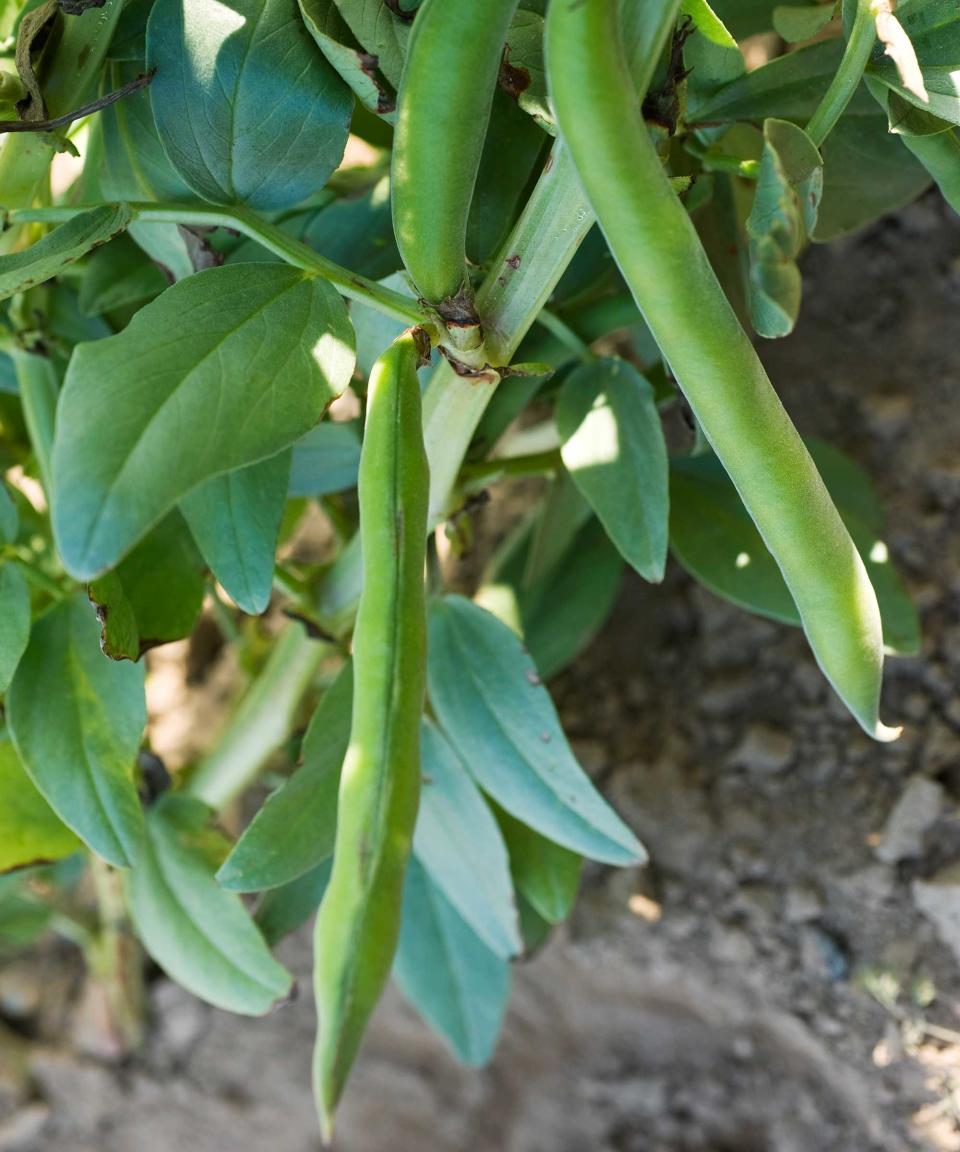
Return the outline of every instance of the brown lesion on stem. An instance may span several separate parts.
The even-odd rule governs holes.
[[[417,369],[421,368],[427,365],[430,361],[432,350],[432,342],[428,333],[422,326],[417,326],[410,330],[415,346],[417,353]]]

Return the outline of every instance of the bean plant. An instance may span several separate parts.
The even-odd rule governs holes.
[[[546,687],[604,627],[627,569],[656,584],[670,556],[714,594],[806,634],[810,651],[851,720],[880,742],[898,734],[879,717],[884,655],[918,651],[918,620],[883,541],[883,514],[865,472],[831,445],[799,436],[762,364],[762,341],[788,336],[801,313],[803,249],[855,233],[924,193],[960,210],[960,7],[952,0],[871,0],[779,5],[767,0],[490,0],[0,0],[0,452],[0,678],[5,720],[0,756],[0,947],[10,952],[53,928],[79,943],[105,989],[123,1052],[137,1046],[145,956],[196,996],[229,1011],[259,1016],[292,996],[292,977],[271,952],[282,936],[315,917],[316,1103],[326,1138],[370,1017],[389,977],[466,1064],[490,1059],[509,998],[511,961],[533,951],[572,910],[584,860],[629,868],[645,861],[643,846],[576,761]],[[248,685],[208,754],[170,776],[145,736],[151,650],[192,635],[202,615],[234,649]],[[514,490],[525,512],[491,555],[485,501]],[[307,523],[324,551],[300,548]]]

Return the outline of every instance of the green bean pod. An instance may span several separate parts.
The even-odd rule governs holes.
[[[370,374],[365,430],[359,474],[360,531],[364,562],[364,582],[353,639],[354,691],[350,741],[341,777],[332,875],[317,917],[315,936],[315,989],[318,1023],[313,1075],[315,1096],[325,1137],[329,1139],[333,1115],[368,1020],[389,975],[399,933],[403,881],[418,809],[420,780],[420,726],[425,688],[426,636],[424,566],[429,480],[422,435],[420,390],[416,370],[424,346],[417,329],[402,335],[382,356]]]
[[[472,313],[465,249],[468,218],[507,31],[518,0],[424,0],[413,25],[399,91],[392,166],[392,198],[394,229],[401,256],[421,295],[453,324],[469,323]]]
[[[690,219],[674,193],[640,115],[620,39],[618,5],[610,0],[552,0],[547,15],[546,40],[548,82],[558,122],[605,237],[642,313],[712,447],[732,479],[792,593],[816,659],[835,690],[864,729],[877,740],[893,739],[900,730],[883,727],[878,718],[883,659],[882,627],[876,597],[862,561],[810,457],[715,276]]]

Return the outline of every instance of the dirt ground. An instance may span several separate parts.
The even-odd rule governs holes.
[[[895,218],[807,257],[803,319],[794,338],[764,347],[763,355],[803,433],[825,436],[857,458],[873,477],[890,513],[888,543],[922,610],[923,656],[889,662],[883,719],[908,726],[900,742],[880,747],[861,735],[827,690],[799,633],[749,617],[701,590],[674,566],[660,589],[631,581],[605,634],[552,688],[579,755],[649,848],[653,864],[643,872],[591,869],[573,920],[540,955],[516,968],[514,999],[495,1061],[482,1073],[459,1068],[393,991],[379,1010],[340,1118],[337,1147],[348,1152],[950,1152],[960,1150],[960,460],[960,222],[931,196]],[[151,985],[151,1029],[142,1055],[118,1070],[81,1056],[64,1040],[75,973],[64,950],[0,972],[0,1013],[13,1023],[0,1064],[0,1152],[305,1152],[319,1148],[308,1082],[312,1031],[308,942],[302,935],[285,944],[281,956],[301,978],[302,998],[261,1021],[241,1020],[206,1007],[162,979]]]

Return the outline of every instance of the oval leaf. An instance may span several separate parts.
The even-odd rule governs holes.
[[[492,796],[502,807],[555,841],[594,859],[613,864],[634,864],[646,859],[642,845],[601,797],[576,761],[562,731],[552,703],[519,639],[509,628],[483,609],[458,595],[435,600],[430,610],[428,676],[430,701],[443,730],[481,788]]]
[[[112,659],[138,660],[149,649],[184,638],[191,633],[201,609],[206,583],[203,562],[182,516],[176,512],[170,514],[135,547],[114,570],[92,583],[88,589],[89,598],[97,607],[101,625],[101,649]]]
[[[563,443],[562,458],[577,487],[593,509],[623,557],[644,578],[658,583],[663,578],[668,542],[668,459],[653,389],[632,365],[617,359],[606,359],[578,366],[565,381],[557,403],[556,420]]]
[[[56,860],[70,854],[79,847],[79,840],[59,819],[39,792],[24,769],[16,752],[9,740],[3,739],[0,743],[0,871]]]
[[[223,841],[205,828],[210,814],[205,805],[188,797],[172,795],[162,798],[149,813],[143,852],[129,879],[129,909],[138,936],[151,956],[169,976],[195,995],[220,1008],[247,1015],[262,1015],[291,991],[292,978],[272,957],[263,938],[238,897],[221,889],[214,880],[215,861]]]
[[[538,516],[523,522],[493,559],[475,600],[522,636],[541,676],[549,678],[571,663],[598,633],[614,607],[622,582],[624,563],[599,521],[593,516],[580,527],[556,563],[535,582],[523,579],[537,528]]]
[[[250,264],[210,269],[179,282],[141,310],[120,334],[74,349],[60,400],[53,454],[53,524],[58,547],[66,568],[78,579],[92,579],[116,563],[176,503],[205,479],[271,457],[296,440],[319,420],[326,406],[347,386],[354,364],[353,335],[343,302],[330,286],[286,266]]]
[[[404,887],[402,924],[392,973],[402,992],[449,1044],[462,1062],[479,1067],[488,1061],[495,1046],[510,995],[511,977],[509,964],[492,952],[463,920],[414,856],[409,862]]]
[[[303,875],[332,855],[336,829],[337,802],[341,770],[349,742],[353,691],[352,663],[347,662],[324,695],[311,721],[303,742],[300,765],[286,783],[269,796],[220,869],[217,879],[226,888],[240,892],[258,891],[283,885]]]
[[[266,611],[272,591],[276,548],[287,495],[291,464],[291,452],[285,451],[276,456],[242,469],[211,478],[188,494],[181,504],[181,510],[204,558],[216,578],[242,611],[253,616]]]
[[[131,221],[131,212],[125,204],[101,206],[80,214],[55,228],[42,239],[27,249],[0,257],[0,301],[57,276],[68,266],[96,247],[103,244],[124,230]]]
[[[11,684],[7,702],[7,717],[13,741],[29,776],[63,822],[109,863],[125,868],[135,860],[142,836],[142,812],[133,779],[133,768],[146,720],[143,666],[111,663],[100,651],[97,619],[85,597],[81,593],[57,606],[35,623],[29,644]]]
[[[579,888],[583,862],[582,857],[549,840],[501,809],[497,809],[496,814],[509,854],[511,872],[518,890],[537,914],[550,924],[560,923],[568,916],[574,905]]]
[[[29,589],[24,575],[14,564],[9,562],[0,566],[0,692],[5,692],[8,688],[29,641],[31,620],[31,609]]]
[[[516,955],[522,950],[507,851],[496,821],[475,784],[444,737],[432,723],[425,721],[422,728],[421,747],[423,782],[413,850],[434,883],[489,948],[504,959]]]
[[[360,452],[359,420],[343,422],[324,421],[313,429],[294,446],[288,493],[292,497],[325,495],[357,487]]]
[[[817,148],[803,130],[786,121],[767,119],[764,124],[764,144],[754,201],[746,225],[749,242],[749,301],[752,323],[758,334],[767,338],[784,337],[792,331],[800,312],[802,281],[796,259],[815,227],[823,188],[823,163]]]
[[[173,166],[196,193],[216,203],[243,203],[259,209],[286,207],[298,202],[323,186],[343,157],[353,105],[353,95],[313,42],[303,23],[295,0],[234,0],[229,6],[214,0],[155,0],[147,29],[148,66],[158,69],[149,93],[161,142]]]

